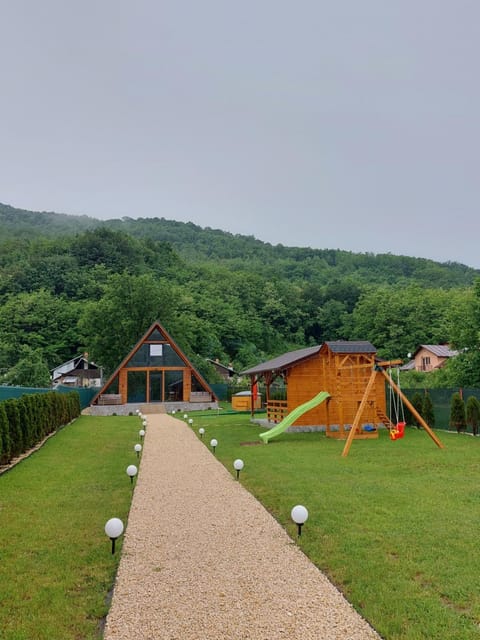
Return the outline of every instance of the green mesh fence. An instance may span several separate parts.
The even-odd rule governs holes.
[[[450,418],[451,399],[453,394],[460,392],[465,403],[471,395],[480,400],[480,389],[470,388],[458,389],[460,388],[439,389],[438,388],[425,390],[419,389],[401,389],[406,396],[411,402],[414,395],[419,393],[423,395],[427,393],[429,394],[433,404],[435,419],[435,424],[433,428],[443,430],[450,430],[449,422]],[[471,432],[470,427],[467,431]]]
[[[18,398],[26,394],[31,394],[46,393],[53,390],[50,388],[34,388],[26,387],[4,386],[0,386],[0,402],[12,398]],[[59,385],[55,390],[60,393],[68,393],[74,391],[79,392],[81,409],[83,409],[89,406],[91,400],[99,389],[91,388],[75,388]]]

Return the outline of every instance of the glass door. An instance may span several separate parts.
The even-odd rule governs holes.
[[[163,371],[151,371],[149,374],[149,402],[163,402]]]

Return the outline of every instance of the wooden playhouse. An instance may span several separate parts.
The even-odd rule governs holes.
[[[372,376],[377,363],[375,347],[369,341],[330,341],[319,345],[287,353],[242,372],[250,377],[252,387],[260,381],[264,382],[268,422],[278,422],[295,408],[308,401],[321,391],[327,391],[331,398],[300,416],[291,428],[324,427],[328,437],[346,439],[363,399],[364,405],[360,423],[355,437],[368,438],[378,437],[377,427],[381,424],[391,425],[386,410],[385,378],[380,370]],[[287,396],[282,400],[270,399],[270,390],[272,385],[279,378],[283,379]]]

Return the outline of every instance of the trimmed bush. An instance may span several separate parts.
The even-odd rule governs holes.
[[[14,457],[25,452],[40,442],[47,436],[59,428],[67,424],[80,415],[81,409],[79,394],[73,391],[65,394],[51,391],[47,393],[28,394],[16,399],[9,399],[0,403],[0,464],[6,464]]]
[[[465,405],[463,400],[459,392],[457,392],[452,395],[451,401],[450,420],[450,426],[456,429],[458,434],[466,430],[466,418]]]
[[[471,427],[473,435],[476,436],[478,433],[478,429],[480,422],[480,403],[478,399],[474,396],[470,396],[467,400],[466,405],[466,422],[469,427]]]

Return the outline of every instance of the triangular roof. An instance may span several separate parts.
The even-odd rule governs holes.
[[[85,354],[81,354],[76,356],[65,362],[49,370],[53,376],[56,371],[58,373],[58,377],[64,374],[68,373],[77,369],[81,363],[87,363],[89,369],[95,369],[100,370],[101,368],[97,366],[94,362],[88,360],[87,356]]]
[[[99,397],[111,384],[122,369],[142,346],[146,342],[153,336],[156,341],[160,338],[156,335],[156,331],[164,341],[169,343],[172,348],[184,363],[186,367],[190,368],[191,370],[205,389],[207,391],[212,394],[212,397],[216,398],[216,395],[209,385],[195,368],[184,353],[181,350],[163,326],[156,320],[144,334],[123,360],[97,394],[92,399],[91,403],[95,404]]]
[[[423,344],[416,349],[414,356],[422,349],[428,350],[436,356],[446,358],[457,356],[460,353],[456,350],[451,350],[448,345],[444,344],[433,345]]]

